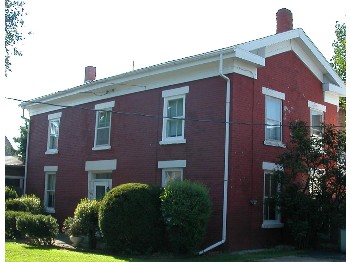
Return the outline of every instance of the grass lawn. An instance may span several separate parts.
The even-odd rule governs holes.
[[[219,254],[188,258],[184,259],[156,258],[122,257],[105,254],[99,254],[88,252],[81,252],[57,248],[58,247],[37,247],[15,242],[5,242],[5,260],[9,262],[16,261],[22,262],[27,261],[53,262],[58,261],[62,262],[69,261],[82,261],[87,262],[92,261],[96,262],[97,261],[111,261],[115,262],[120,261],[127,261],[138,262],[145,261],[149,262],[156,261],[154,262],[169,261],[179,261],[179,260],[204,262],[211,261],[252,261],[260,259],[302,254],[300,251],[286,250],[270,250],[258,252],[251,252],[243,254]]]

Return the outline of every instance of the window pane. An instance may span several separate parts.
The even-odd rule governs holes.
[[[166,186],[169,182],[177,180],[181,180],[181,171],[165,171],[165,184]]]
[[[56,136],[50,135],[49,140],[50,138],[49,143],[49,149],[57,149],[58,147],[58,137]]]
[[[50,121],[50,135],[58,135],[59,133],[59,120],[54,120]]]
[[[311,133],[312,135],[321,136],[321,132],[322,130],[321,125],[323,121],[323,112],[315,111],[311,111]]]
[[[110,125],[110,120],[111,112],[100,111],[102,112],[98,112],[98,121],[97,125],[98,129],[100,127],[109,127]]]
[[[182,117],[183,115],[183,98],[179,99],[177,99],[168,101],[167,113],[167,117]]]
[[[97,185],[96,188],[96,200],[99,200],[103,198],[106,192],[105,186],[103,186]]]
[[[46,207],[53,208],[54,208],[55,204],[55,192],[53,191],[48,191],[47,194],[47,203]]]
[[[102,128],[97,130],[96,139],[96,145],[109,145],[109,131],[110,131],[109,127],[107,128]]]
[[[54,174],[51,174],[47,175],[47,190],[55,190],[55,176]]]
[[[112,173],[97,173],[99,174],[95,174],[95,179],[112,179]]]
[[[172,119],[168,119],[167,122],[167,137],[173,137],[182,136],[182,120]]]
[[[275,180],[274,179],[273,174],[269,173],[265,173],[264,198],[264,220],[275,220],[277,219],[276,206],[274,199],[276,195],[277,191],[277,185]]]
[[[281,122],[281,100],[275,99],[268,97],[266,97],[266,118],[272,120]]]
[[[183,116],[183,99],[178,99],[177,102],[177,116],[179,117]]]
[[[280,122],[271,120],[267,120],[266,123],[267,124],[266,129],[266,139],[270,140],[274,140],[281,141],[281,129]]]

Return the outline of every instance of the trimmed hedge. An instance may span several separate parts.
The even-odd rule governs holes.
[[[196,252],[205,235],[207,225],[211,212],[211,203],[208,190],[205,186],[198,183],[187,181],[174,181],[166,186],[160,197],[161,199],[161,207],[163,219],[165,223],[171,249],[174,253],[181,254],[192,254]]]
[[[160,188],[149,185],[137,183],[128,183],[116,187],[110,190],[104,197],[101,203],[99,214],[99,225],[108,246],[115,252],[139,254],[144,254],[159,250],[164,239],[164,226],[161,221],[160,208]]]
[[[34,245],[52,245],[54,242],[54,240],[58,234],[59,230],[59,226],[56,219],[49,215],[34,215],[29,213],[21,216],[17,218],[16,225],[17,230],[20,231],[29,242]]]
[[[86,198],[83,198],[78,204],[74,212],[74,219],[79,222],[78,223],[81,229],[83,234],[85,234],[89,236],[89,248],[94,249],[96,248],[96,234],[99,230],[98,219],[98,214],[99,210],[100,202],[96,200],[90,200]]]
[[[31,214],[27,212],[17,211],[5,211],[5,238],[8,239],[16,239],[21,238],[21,232],[17,230],[16,226],[16,222],[18,218],[24,215]]]
[[[17,198],[18,196],[17,192],[12,188],[7,186],[5,186],[5,200]]]
[[[42,207],[40,198],[34,195],[26,195],[21,197],[12,199],[6,200],[5,205],[5,210],[20,211],[29,212],[33,214],[42,214],[43,212],[43,207]]]

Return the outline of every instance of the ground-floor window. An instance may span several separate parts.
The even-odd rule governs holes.
[[[183,169],[181,168],[165,168],[167,169],[162,169],[162,187],[165,187],[169,182],[173,181],[178,180],[182,181],[183,179]]]
[[[47,212],[55,212],[55,198],[56,178],[56,173],[47,172],[46,174],[45,172],[45,191],[44,202],[44,206]]]

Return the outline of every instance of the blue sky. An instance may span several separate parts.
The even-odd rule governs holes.
[[[3,81],[5,88],[3,96],[26,100],[82,84],[84,79],[84,67],[90,65],[97,67],[97,79],[103,78],[132,70],[133,60],[136,69],[241,43],[274,34],[276,29],[276,11],[284,7],[292,10],[294,21],[294,28],[302,28],[329,61],[333,53],[332,43],[335,39],[334,29],[336,21],[344,22],[348,19],[346,15],[345,0],[335,1],[297,1],[273,0],[231,1],[222,0],[210,1],[171,1],[149,0],[113,1],[101,0],[97,1],[77,0],[72,1],[64,0],[32,0],[27,2],[25,7],[28,14],[25,18],[26,29],[34,32],[17,46],[23,51],[23,56],[12,58],[12,71]],[[12,142],[12,137],[19,135],[19,127],[23,122],[20,117],[23,111],[18,107],[19,103],[5,99],[3,106],[5,122],[4,133]]]

